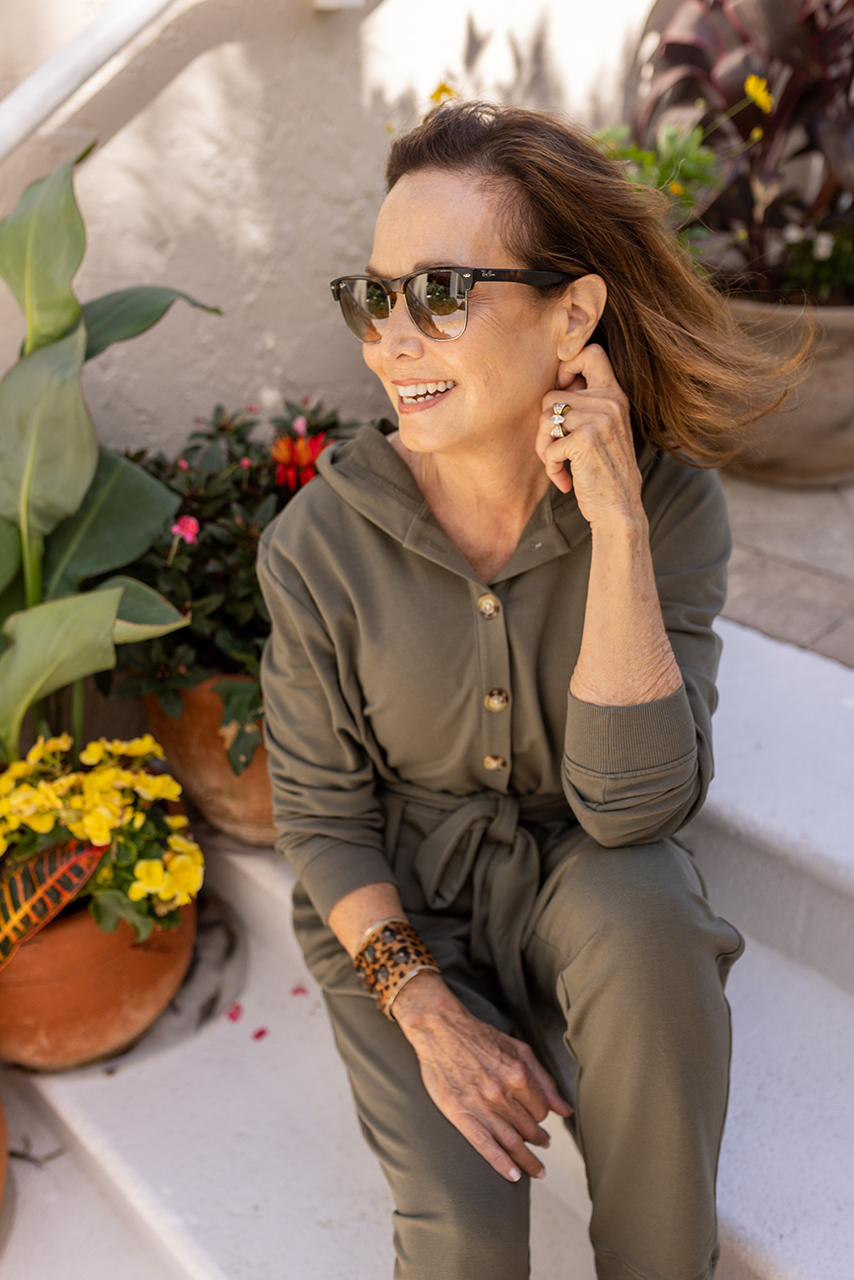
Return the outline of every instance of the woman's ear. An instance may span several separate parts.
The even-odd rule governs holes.
[[[600,276],[591,274],[581,277],[569,285],[556,310],[557,338],[556,352],[560,361],[572,359],[587,345],[599,322],[607,301],[607,286]]]

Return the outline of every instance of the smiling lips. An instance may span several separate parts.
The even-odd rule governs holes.
[[[457,385],[454,381],[440,381],[434,382],[406,384],[406,389],[397,383],[398,394],[403,405],[427,404],[437,399],[443,394]]]

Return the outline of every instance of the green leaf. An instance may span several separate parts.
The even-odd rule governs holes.
[[[28,354],[57,340],[75,324],[80,316],[80,306],[71,288],[71,282],[82,260],[85,249],[85,230],[74,196],[72,178],[73,162],[68,162],[50,175],[27,188],[13,213],[0,222],[0,271],[26,317],[27,329],[24,351]]]
[[[7,646],[8,640],[2,633],[2,624],[9,615],[24,609],[26,604],[23,574],[20,570],[13,578],[11,582],[0,595],[0,653]]]
[[[135,929],[137,941],[144,941],[151,933],[154,927],[154,921],[150,916],[139,911],[126,895],[115,889],[99,889],[92,893],[91,911],[99,927],[105,932],[111,933],[115,931],[121,918],[125,920]]]
[[[223,714],[220,725],[228,725],[236,721],[242,725],[254,721],[260,717],[263,711],[262,695],[259,681],[235,679],[225,677],[212,687],[212,691],[220,696],[223,704]]]
[[[113,632],[122,590],[114,589],[74,596],[41,604],[10,615],[2,625],[2,632],[11,642],[0,656],[0,737],[10,758],[17,752],[21,722],[30,705],[51,692],[88,675],[115,666]]]
[[[30,536],[47,534],[79,508],[96,472],[98,449],[94,428],[79,387],[86,336],[82,325],[65,338],[22,358],[0,382],[0,518],[15,524]]]
[[[180,504],[180,497],[146,471],[113,451],[101,446],[95,476],[78,511],[58,526],[46,543],[44,566],[44,597],[50,599],[77,591],[85,578],[119,568],[142,556],[163,531]]]
[[[238,776],[251,764],[256,750],[262,741],[262,735],[257,727],[253,724],[249,726],[244,725],[238,731],[233,742],[227,751],[227,756],[233,772]]]
[[[116,645],[152,639],[169,633],[188,625],[189,619],[172,606],[164,597],[143,583],[133,578],[119,575],[112,577],[97,588],[97,592],[110,591],[115,588],[123,588],[123,593],[118,607],[113,638]]]
[[[175,300],[182,298],[192,306],[219,315],[223,314],[219,308],[202,304],[185,292],[161,286],[139,286],[110,293],[83,305],[83,314],[88,334],[85,360],[93,359],[113,343],[129,339],[146,331],[159,321]]]
[[[20,532],[15,525],[4,520],[0,519],[0,595],[4,592],[17,573],[21,563],[21,543]]]

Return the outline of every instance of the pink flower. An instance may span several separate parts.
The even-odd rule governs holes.
[[[299,437],[303,437],[307,435],[308,425],[307,419],[304,416],[300,415],[293,421],[293,427]]]
[[[266,1027],[261,1027],[252,1033],[252,1039],[257,1041],[266,1037],[270,1033]]]
[[[242,1005],[239,1003],[234,1003],[228,1010],[226,1015],[229,1021],[236,1023],[241,1018],[243,1011]]]
[[[185,472],[189,470],[189,464],[185,458],[181,457],[177,461],[177,465],[182,472]]]
[[[251,459],[247,456],[242,457],[239,464],[242,469],[247,470],[251,468],[252,464]]]
[[[250,403],[247,407],[247,412],[254,415],[260,412],[259,406]]]
[[[195,545],[200,527],[198,520],[191,516],[184,515],[179,518],[176,523],[172,526],[170,531],[176,539],[182,539],[189,545]]]

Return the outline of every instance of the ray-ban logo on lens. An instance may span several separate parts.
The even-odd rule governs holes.
[[[490,270],[483,270],[482,274],[484,278],[489,278],[494,276],[494,271]]]

